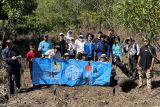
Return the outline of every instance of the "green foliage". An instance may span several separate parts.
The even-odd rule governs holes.
[[[91,29],[102,30],[102,28],[119,27],[125,27],[125,29],[136,32],[147,33],[156,35],[159,27],[160,29],[160,0],[3,0],[4,3],[0,2],[0,14],[3,14],[0,23],[1,25],[6,26],[13,30],[19,32],[17,33],[22,33],[30,31],[38,32],[53,31],[64,31],[69,28],[78,30],[82,28],[87,30]]]
[[[115,6],[116,11],[117,13],[117,17],[120,23],[124,25],[124,27],[128,29],[128,28],[133,31],[135,31],[139,33],[144,33],[152,35],[156,35],[158,30],[159,30],[160,26],[160,0],[120,0]]]

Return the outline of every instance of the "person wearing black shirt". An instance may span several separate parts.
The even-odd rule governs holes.
[[[140,52],[137,65],[137,69],[140,71],[138,71],[139,77],[139,83],[138,87],[141,88],[143,84],[143,73],[145,73],[147,78],[147,90],[150,94],[151,92],[151,87],[152,89],[151,80],[151,76],[153,69],[154,64],[156,55],[156,51],[154,47],[149,44],[149,40],[148,38],[144,38],[144,45],[140,48]]]
[[[64,39],[64,35],[65,34],[61,33],[59,35],[59,42],[56,44],[60,46],[60,52],[62,56],[67,52],[68,45]]]
[[[107,41],[108,41],[111,48],[112,49],[112,47],[115,41],[115,39],[118,39],[119,44],[120,42],[120,37],[116,35],[114,29],[109,29],[108,34]],[[111,51],[112,54],[112,50]]]

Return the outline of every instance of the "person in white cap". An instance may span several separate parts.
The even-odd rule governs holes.
[[[84,35],[79,35],[79,38],[75,41],[75,45],[76,53],[78,54],[82,52],[84,52],[84,45],[85,43],[84,39]]]
[[[60,52],[62,56],[67,52],[68,45],[64,39],[64,35],[65,37],[64,33],[60,33],[59,36],[59,40],[57,44],[58,45],[60,46]]]
[[[106,54],[101,54],[100,59],[99,61],[102,62],[106,62],[107,61],[107,57]]]
[[[55,49],[51,49],[46,52],[45,52],[44,56],[45,54],[45,58],[50,58],[57,59],[61,59],[61,54],[59,50],[60,50],[60,46],[57,45],[53,48]]]
[[[64,60],[69,60],[70,58],[70,54],[69,53],[65,53],[63,57]]]

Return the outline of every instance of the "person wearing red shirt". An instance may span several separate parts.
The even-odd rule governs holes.
[[[29,62],[29,66],[31,78],[32,81],[32,61],[34,58],[41,57],[41,56],[40,52],[35,49],[35,45],[32,43],[29,44],[29,49],[30,49],[27,53],[26,57],[28,62]]]

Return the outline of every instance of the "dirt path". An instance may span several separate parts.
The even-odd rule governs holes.
[[[146,93],[145,87],[141,89],[132,88],[127,91],[123,92],[120,87],[116,87],[115,90],[115,96],[113,93],[113,88],[104,86],[105,87],[97,86],[78,86],[74,87],[62,86],[41,86],[34,88],[28,86],[28,88],[24,88],[23,90],[24,92],[23,93],[19,93],[11,98],[8,102],[6,106],[6,104],[0,105],[0,107],[2,106],[8,107],[160,107],[160,77],[155,77],[153,83],[154,88],[152,94],[150,95]],[[25,79],[28,80],[28,75],[25,75]],[[29,84],[30,81],[25,81],[26,83],[24,84]]]

